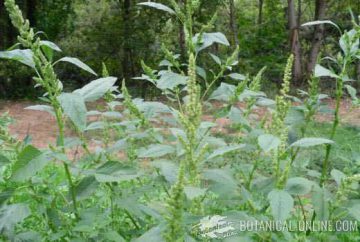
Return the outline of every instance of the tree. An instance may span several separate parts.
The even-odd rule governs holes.
[[[237,47],[239,45],[238,30],[238,28],[236,22],[236,11],[234,3],[234,0],[229,0],[229,4],[230,20],[230,28],[232,33],[233,39],[233,45],[234,43]]]
[[[313,71],[316,64],[319,53],[322,43],[324,36],[325,29],[324,25],[316,25],[314,29],[313,39],[312,40],[311,47],[308,58],[307,69],[307,77],[309,77]],[[326,1],[324,0],[316,0],[315,5],[315,13],[314,20],[322,20],[325,18],[326,6]]]
[[[294,0],[288,0],[288,21],[290,33],[289,41],[290,39],[291,52],[293,53],[294,57],[293,74],[293,78],[296,83],[298,83],[302,78],[302,74],[301,53],[301,47],[299,35],[299,27],[298,23],[299,23],[298,17],[295,10],[295,4]]]
[[[123,3],[123,12],[122,16],[123,20],[123,36],[124,40],[123,45],[123,57],[121,61],[122,63],[123,71],[123,75],[125,79],[129,79],[134,76],[135,76],[135,72],[133,62],[133,57],[132,50],[130,45],[131,37],[131,20],[132,22],[131,15],[131,0],[124,0]]]

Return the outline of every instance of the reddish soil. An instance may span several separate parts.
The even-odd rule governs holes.
[[[0,114],[8,111],[10,116],[14,119],[15,123],[10,126],[10,132],[15,135],[20,139],[22,139],[28,135],[32,136],[32,144],[39,148],[46,148],[49,144],[53,144],[56,142],[57,128],[55,120],[51,115],[45,112],[29,110],[24,109],[27,107],[35,104],[27,101],[15,102],[8,102],[0,101]],[[355,126],[360,126],[360,108],[352,108],[350,100],[343,100],[341,104],[341,109],[342,123],[344,123]],[[227,119],[217,119],[218,127],[218,131],[224,130],[224,129],[229,123]],[[320,115],[316,118],[322,122],[330,121],[332,119],[331,115]],[[334,108],[334,101],[329,99],[328,103],[330,107]],[[265,110],[260,110],[256,113],[259,115],[264,115]],[[209,120],[210,116],[205,116],[204,119]]]

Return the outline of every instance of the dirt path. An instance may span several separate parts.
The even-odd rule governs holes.
[[[29,134],[32,138],[32,144],[41,149],[47,147],[50,143],[54,144],[56,142],[57,128],[55,119],[48,113],[39,111],[27,110],[25,108],[35,104],[27,101],[19,101],[15,102],[11,101],[0,101],[0,114],[8,111],[10,115],[16,122],[10,126],[10,132],[15,135],[20,139],[24,139]],[[360,126],[360,108],[351,108],[351,100],[343,100],[341,104],[341,110],[342,122],[354,126]],[[331,115],[322,115],[317,118],[322,122],[331,120]],[[219,128],[224,128],[220,126],[226,126],[228,122],[225,120],[218,120]],[[331,100],[328,102],[330,107],[334,108],[334,101]]]

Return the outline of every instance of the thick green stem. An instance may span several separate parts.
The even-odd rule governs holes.
[[[52,104],[55,110],[56,118],[57,123],[59,131],[59,135],[58,144],[61,148],[62,153],[65,153],[64,142],[64,122],[62,116],[62,111],[59,105],[58,104],[56,99],[54,99]],[[70,191],[73,204],[74,214],[75,212],[76,217],[78,217],[77,203],[76,196],[76,192],[75,188],[70,171],[67,163],[63,162],[63,164]]]
[[[337,128],[340,122],[340,117],[339,113],[340,109],[341,99],[343,95],[343,82],[342,78],[345,74],[347,69],[347,61],[345,60],[340,76],[341,77],[336,80],[336,103],[334,115],[334,119],[332,128],[330,136],[330,140],[333,140],[335,136]],[[329,160],[332,147],[332,144],[327,144],[325,150],[325,158],[323,162],[322,171],[320,182],[320,186],[323,186],[325,182],[327,179],[327,174],[329,166]]]

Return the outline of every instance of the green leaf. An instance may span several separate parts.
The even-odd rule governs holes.
[[[105,233],[104,232],[103,236],[105,240],[111,242],[109,241],[116,242],[126,242],[126,240],[120,235],[115,231],[110,231]]]
[[[360,204],[356,204],[352,206],[353,207],[348,208],[349,213],[352,217],[358,221],[360,221]]]
[[[165,242],[162,235],[163,233],[163,229],[161,225],[154,227],[149,230],[146,232],[140,237],[132,241],[135,242],[148,242],[152,241],[157,242]]]
[[[44,168],[48,163],[50,159],[47,154],[41,152],[41,151],[30,145],[24,148],[19,155],[12,169],[12,174],[10,178],[11,181],[20,182],[24,182],[29,179]]]
[[[315,66],[314,75],[316,77],[329,77],[338,78],[340,77],[331,71],[332,70],[327,69],[324,67],[318,64]]]
[[[45,46],[52,49],[53,50],[57,51],[58,52],[62,52],[62,50],[54,43],[50,41],[42,40],[41,42],[40,40],[40,45],[43,46]]]
[[[84,98],[81,95],[73,93],[62,93],[58,98],[59,101],[61,106],[64,111],[64,112],[71,120],[74,124],[80,131],[84,131],[86,127],[86,118],[87,110],[85,104]]]
[[[206,160],[210,160],[216,157],[221,156],[227,153],[240,149],[244,148],[246,146],[243,144],[239,144],[241,145],[234,145],[222,147],[218,149],[217,149],[212,153],[208,156]]]
[[[156,161],[151,163],[152,165],[153,166],[160,169],[160,172],[165,178],[169,183],[173,184],[176,182],[178,174],[179,167],[173,163],[169,162],[171,161],[162,160],[160,161]]]
[[[86,85],[80,89],[74,90],[76,91],[72,92],[80,95],[84,98],[85,102],[95,101],[104,96],[104,94],[108,92],[113,87],[117,80],[117,78],[115,77],[104,77],[106,78],[101,78],[93,81]]]
[[[196,44],[198,44],[197,48],[197,52],[209,47],[215,43],[221,44],[227,46],[231,45],[230,44],[226,37],[223,33],[217,32],[213,33],[203,33],[201,36],[203,37],[199,40],[200,35],[198,34],[196,34],[193,38],[193,42]]]
[[[305,178],[299,177],[292,177],[294,178],[290,178],[287,182],[285,190],[289,193],[293,195],[304,195],[309,193],[310,192],[311,192],[313,186],[313,182],[312,182]]]
[[[311,26],[323,24],[329,24],[335,26],[341,33],[341,31],[338,25],[337,25],[333,22],[329,20],[316,20],[318,21],[313,21],[305,23],[301,25],[302,27],[307,26]]]
[[[94,176],[88,176],[84,178],[75,186],[76,197],[79,201],[87,198],[95,192],[99,185],[99,183],[95,178]],[[71,197],[71,191],[69,191],[69,193],[68,197]]]
[[[236,87],[233,85],[225,83],[221,83],[219,87],[212,93],[209,99],[212,100],[216,100],[228,102],[231,98],[232,97],[234,96]]]
[[[69,57],[63,57],[55,63],[55,64],[59,62],[67,62],[73,64],[82,69],[96,76],[97,76],[96,72],[93,70],[87,65],[77,58]]]
[[[207,190],[208,189],[204,189],[197,187],[185,186],[184,189],[184,191],[188,199],[193,200],[195,198],[202,196],[204,196]]]
[[[317,220],[324,221],[328,220],[329,216],[329,193],[326,189],[326,188],[315,187],[315,189],[313,190],[311,199],[313,204],[316,215]]]
[[[17,49],[9,51],[1,51],[0,54],[0,59],[5,59],[14,60],[22,63],[23,64],[35,69],[35,63],[33,57],[33,53],[31,50],[27,49],[23,50]]]
[[[258,137],[258,143],[262,150],[266,152],[268,152],[271,150],[275,149],[281,144],[281,140],[277,137],[270,134],[263,134]]]
[[[232,73],[228,75],[229,77],[235,80],[241,81],[246,79],[246,76],[238,73]]]
[[[336,169],[333,169],[331,172],[331,177],[334,179],[338,186],[342,185],[341,184],[341,182],[345,177],[346,179],[346,175],[342,172]]]
[[[85,131],[96,130],[100,129],[104,129],[105,125],[103,121],[96,121],[91,123],[86,127]]]
[[[0,168],[10,163],[10,160],[5,156],[1,154],[0,155]]]
[[[167,12],[173,15],[175,15],[176,14],[174,10],[167,6],[163,4],[152,2],[144,2],[136,4],[142,6],[147,6],[153,8]]]
[[[55,116],[55,113],[53,107],[46,105],[32,105],[34,106],[29,106],[24,109],[28,110],[32,110],[41,111],[47,112],[54,116]]]
[[[213,54],[209,53],[209,54],[214,61],[219,65],[221,65],[221,63],[222,63],[220,58],[217,56]]]
[[[141,158],[151,158],[160,157],[165,155],[170,154],[175,152],[175,148],[173,146],[160,144],[154,144],[144,148],[140,149],[138,153],[138,157]]]
[[[334,141],[328,140],[330,139],[320,138],[303,138],[299,140],[293,143],[292,143],[290,147],[310,147],[325,144],[334,144]]]
[[[112,182],[118,182],[132,180],[138,177],[139,175],[135,169],[131,167],[127,166],[125,166],[119,162],[113,161],[108,161],[97,169],[95,173],[95,177],[97,181],[101,183]]]
[[[167,71],[163,73],[160,78],[157,82],[157,87],[162,90],[167,90],[165,89],[174,90],[174,88],[180,85],[186,85],[188,77],[169,71]]]
[[[356,89],[349,85],[345,85],[345,87],[347,90],[347,91],[352,99],[355,100],[357,99],[357,93]]]
[[[1,234],[6,231],[12,231],[14,227],[17,223],[21,222],[31,214],[29,208],[27,204],[13,204],[9,205],[1,206],[0,211],[0,234]]]
[[[12,196],[15,191],[15,189],[13,188],[8,188],[6,189],[1,191],[0,196],[0,206],[2,206],[8,199],[12,197]]]
[[[341,37],[339,41],[339,44],[341,48],[345,55],[353,56],[354,54],[355,56],[358,51],[359,47],[359,39],[356,30],[353,29],[348,32],[345,32]]]
[[[273,216],[276,221],[285,221],[290,215],[290,213],[294,205],[294,201],[291,195],[285,191],[276,189],[271,191],[268,195],[268,199],[270,203],[271,211]]]

